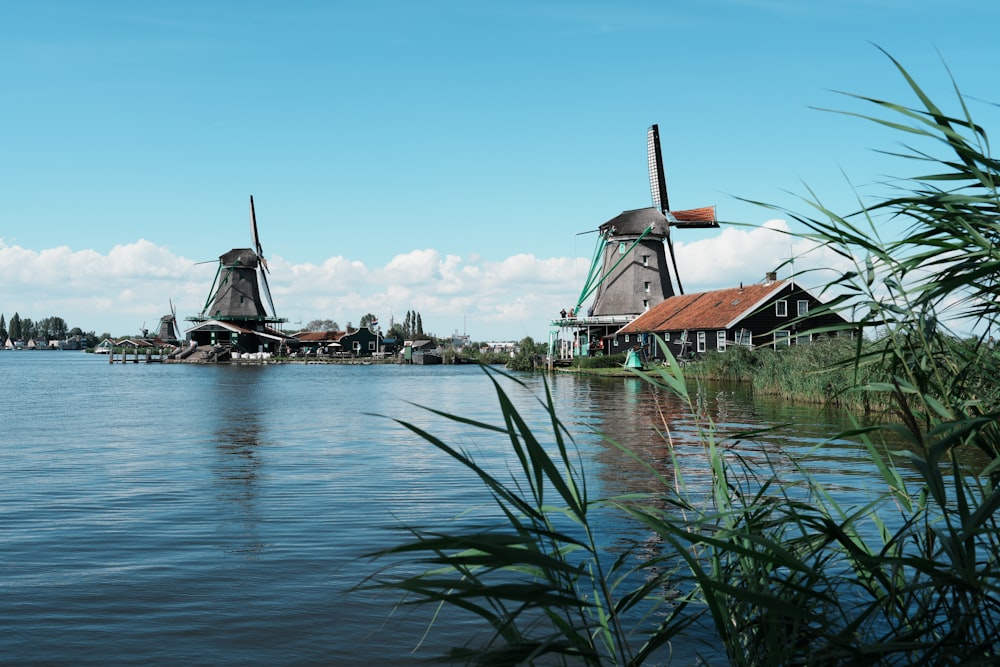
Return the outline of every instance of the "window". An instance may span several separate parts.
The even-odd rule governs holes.
[[[614,346],[619,346],[619,340],[616,336],[614,339]]]
[[[775,303],[775,315],[778,317],[786,317],[788,313],[787,308],[788,305],[787,300],[780,300]]]
[[[368,347],[369,351],[373,351],[377,348],[376,347],[375,341],[369,341],[368,343]]]
[[[735,344],[738,345],[748,347],[752,347],[752,336],[751,331],[745,328],[742,328],[737,331],[735,335]]]
[[[649,308],[649,303],[648,299],[644,299],[643,302],[643,306],[644,312],[648,310]]]
[[[786,347],[790,346],[791,339],[789,330],[780,330],[774,332],[774,346],[776,349],[780,347]]]
[[[644,289],[644,292],[648,294],[649,293],[651,288],[651,284],[649,281],[645,281],[643,285]]]
[[[648,259],[649,261],[649,256],[645,254],[641,256],[642,265],[644,266],[648,266],[649,264]]]
[[[624,338],[624,339],[626,343],[630,342],[630,335],[628,334],[626,334]]]
[[[700,330],[697,334],[697,352],[701,353],[706,351],[706,332]]]
[[[724,352],[726,349],[726,343],[727,343],[725,330],[717,331],[717,336],[716,349],[721,352]]]
[[[799,317],[803,317],[807,315],[809,310],[809,304],[808,300],[797,300],[797,314]]]
[[[663,332],[663,338],[664,342],[670,342],[670,334],[669,332],[665,332],[664,334]]]

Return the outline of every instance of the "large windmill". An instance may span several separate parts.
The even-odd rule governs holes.
[[[267,279],[268,267],[259,238],[252,195],[250,201],[250,215],[252,248],[235,248],[220,256],[217,272],[204,307],[199,315],[187,318],[197,323],[189,332],[192,340],[202,345],[224,346],[240,352],[276,351],[278,344],[286,337],[272,326],[287,321],[276,314]]]
[[[564,315],[553,324],[573,329],[572,343],[559,338],[561,351],[552,355],[563,359],[581,354],[601,354],[605,342],[617,330],[644,312],[677,293],[683,294],[671,237],[672,228],[702,228],[719,227],[714,206],[675,211],[670,208],[664,173],[658,126],[652,124],[647,133],[647,150],[649,174],[653,207],[624,211],[598,228],[599,235],[590,270],[575,307],[568,318]],[[592,304],[585,314],[581,312],[583,305],[593,295]]]
[[[576,309],[593,293],[595,298],[589,313],[594,316],[636,316],[667,298],[683,291],[671,237],[671,228],[702,228],[719,227],[714,206],[675,211],[670,209],[664,173],[658,126],[654,124],[647,132],[647,149],[649,176],[653,207],[625,211],[602,225],[598,229],[600,236],[593,266]],[[672,267],[677,288],[675,292],[670,273]]]

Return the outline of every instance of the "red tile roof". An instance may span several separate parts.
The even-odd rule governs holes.
[[[670,297],[641,315],[619,331],[624,333],[726,328],[750,313],[766,300],[789,285],[789,281],[782,280],[772,282]]]
[[[303,342],[322,342],[339,340],[346,333],[341,331],[324,331],[320,332],[299,332],[291,336]]]

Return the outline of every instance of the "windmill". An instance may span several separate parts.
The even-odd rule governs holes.
[[[268,269],[258,234],[252,195],[250,205],[251,237],[254,248],[236,248],[220,256],[218,269],[200,318],[224,321],[253,323],[277,320],[267,280]],[[265,307],[262,295],[266,298],[270,311]]]
[[[157,338],[166,342],[175,343],[179,341],[180,337],[180,331],[177,320],[176,311],[171,299],[170,302],[170,314],[161,317],[159,323],[159,327],[157,331]]]
[[[258,233],[253,197],[250,196],[251,248],[235,248],[220,256],[218,268],[208,297],[200,314],[189,319],[197,323],[190,331],[192,339],[200,344],[224,345],[244,351],[271,350],[286,337],[271,326],[287,320],[276,315],[267,277],[269,270]]]
[[[577,312],[591,294],[596,292],[590,314],[597,317],[632,318],[676,293],[669,273],[672,265],[678,293],[683,294],[671,237],[671,228],[703,228],[718,227],[714,206],[674,211],[670,209],[664,173],[658,126],[654,124],[647,131],[647,154],[653,207],[625,211],[598,228],[600,236],[591,269],[576,307]]]

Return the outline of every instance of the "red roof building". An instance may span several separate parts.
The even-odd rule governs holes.
[[[654,335],[665,339],[675,357],[683,358],[713,350],[721,352],[734,345],[750,347],[791,345],[808,341],[828,327],[845,323],[844,317],[832,312],[817,298],[791,280],[769,280],[757,284],[669,297],[621,328],[604,343],[605,352],[612,354],[640,347],[646,351],[647,358],[663,357],[653,340]]]

